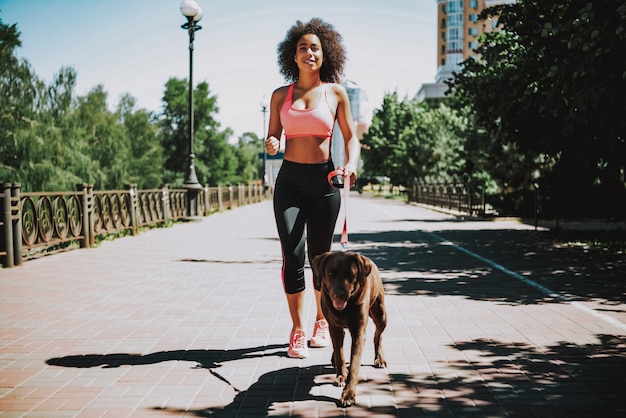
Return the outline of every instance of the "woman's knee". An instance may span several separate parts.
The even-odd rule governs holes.
[[[287,270],[286,268],[283,272],[283,285],[285,293],[289,294],[293,294],[298,293],[304,291],[306,286],[305,279],[304,268],[299,269],[293,269]]]

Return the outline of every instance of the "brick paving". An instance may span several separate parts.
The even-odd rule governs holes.
[[[342,409],[335,404],[342,389],[332,386],[331,349],[311,349],[308,359],[296,360],[285,356],[290,323],[280,280],[280,253],[270,201],[218,213],[202,219],[102,243],[98,248],[77,250],[26,262],[22,267],[0,270],[0,417],[251,417],[274,416],[309,417],[507,417],[511,416],[564,417],[626,416],[626,295],[624,259],[575,248],[539,247],[541,233],[522,223],[464,220],[404,203],[352,193],[348,205],[349,249],[362,252],[379,264],[386,287],[389,325],[382,338],[389,367],[374,369],[371,323],[354,407]],[[305,312],[312,332],[314,316],[313,294],[308,291]]]

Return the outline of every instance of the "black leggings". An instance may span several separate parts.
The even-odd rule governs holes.
[[[333,188],[328,184],[327,176],[334,168],[332,161],[318,164],[300,164],[285,160],[282,164],[276,182],[273,201],[276,223],[281,244],[283,261],[282,276],[284,289],[287,294],[294,294],[305,290],[305,239],[304,234],[306,225],[306,240],[309,262],[316,256],[330,250],[336,222],[340,208],[341,200],[339,190]]]

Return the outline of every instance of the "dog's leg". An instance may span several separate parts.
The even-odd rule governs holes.
[[[341,387],[345,386],[348,374],[343,351],[343,347],[345,336],[345,332],[342,327],[330,325],[329,330],[331,337],[333,349],[333,355],[331,359],[331,364],[335,367],[336,373],[335,385]]]
[[[340,399],[340,406],[345,407],[352,406],[356,401],[356,388],[359,378],[359,371],[361,364],[362,352],[365,342],[366,333],[365,330],[365,324],[361,323],[350,329],[351,336],[352,340],[350,362],[347,382]],[[365,318],[367,322],[367,316],[365,315]]]
[[[387,363],[384,357],[382,346],[382,335],[387,323],[387,317],[385,308],[381,299],[378,299],[370,309],[370,315],[375,325],[374,344],[375,352],[374,367],[379,368],[386,367]]]

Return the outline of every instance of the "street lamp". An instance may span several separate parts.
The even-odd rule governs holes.
[[[197,195],[202,186],[199,184],[195,170],[194,161],[195,157],[194,152],[194,122],[193,99],[193,50],[194,32],[202,28],[196,23],[202,19],[202,11],[195,0],[183,0],[180,6],[180,11],[187,19],[187,23],[180,26],[184,29],[188,30],[189,38],[189,92],[188,96],[189,104],[189,124],[188,128],[189,144],[189,164],[186,176],[182,187],[187,189],[187,216],[197,216]]]
[[[264,192],[265,194],[266,186],[266,162],[267,156],[266,158],[267,153],[265,147],[266,135],[265,131],[266,127],[266,116],[268,105],[267,101],[264,96],[263,99],[260,101],[261,111],[263,114],[263,123],[262,138],[263,150],[262,148],[263,156],[262,182]]]

